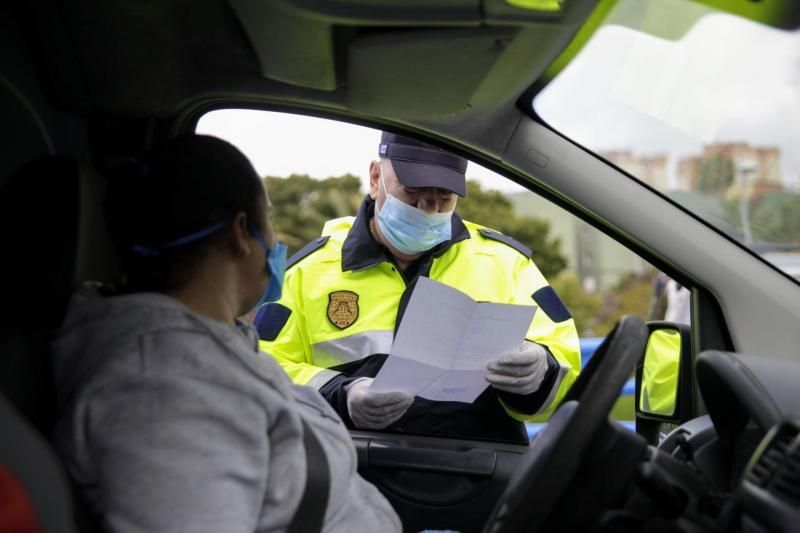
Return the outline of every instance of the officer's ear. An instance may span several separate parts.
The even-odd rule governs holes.
[[[378,191],[380,188],[380,177],[381,173],[380,166],[380,161],[374,159],[370,164],[370,187],[369,194],[372,199],[375,200],[377,199]]]

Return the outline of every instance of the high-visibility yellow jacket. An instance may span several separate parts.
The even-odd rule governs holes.
[[[374,240],[368,226],[375,203],[367,196],[356,218],[346,217],[327,222],[321,236],[290,258],[281,299],[260,309],[255,322],[261,338],[261,348],[277,359],[295,383],[316,386],[349,425],[344,387],[358,377],[375,375],[390,351],[397,320],[406,304],[409,286],[421,274],[460,290],[475,300],[538,306],[526,337],[549,349],[549,370],[539,391],[524,397],[489,388],[472,404],[430,401],[418,398],[403,418],[391,426],[391,430],[515,441],[527,441],[522,421],[555,407],[578,375],[580,364],[578,335],[570,313],[530,259],[530,251],[513,239],[453,216],[453,239],[434,248],[404,273],[399,272],[387,251]]]

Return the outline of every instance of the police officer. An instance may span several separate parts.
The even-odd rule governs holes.
[[[261,349],[273,355],[296,383],[317,387],[350,427],[524,442],[528,442],[523,422],[557,404],[576,377],[580,368],[578,335],[571,314],[531,260],[531,250],[507,236],[461,219],[454,211],[458,198],[465,196],[467,160],[424,143],[392,133],[382,133],[378,159],[370,163],[370,193],[362,202],[357,216],[327,221],[321,236],[304,247],[289,260],[282,299],[260,308],[254,321],[262,339]],[[473,404],[431,401],[401,393],[375,393],[368,388],[391,349],[392,340],[418,276],[426,276],[460,290],[476,300],[539,306],[520,350],[501,356],[487,365],[487,388]]]

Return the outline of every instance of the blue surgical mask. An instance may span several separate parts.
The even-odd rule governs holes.
[[[267,262],[266,267],[270,274],[270,278],[267,287],[257,302],[256,307],[261,307],[264,303],[277,301],[281,297],[285,271],[287,252],[287,246],[277,241],[275,247],[271,249],[261,233],[255,226],[251,226],[250,231],[256,239],[262,246],[266,253]]]
[[[452,235],[452,219],[453,211],[429,214],[422,210],[407,204],[387,192],[381,168],[380,180],[387,199],[376,215],[376,220],[382,234],[393,247],[403,253],[411,255],[420,253],[431,249],[438,244],[451,239]]]

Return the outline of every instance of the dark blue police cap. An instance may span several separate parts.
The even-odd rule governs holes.
[[[468,160],[417,140],[383,131],[379,148],[379,156],[390,159],[395,173],[402,184],[408,187],[437,187],[451,191],[462,197],[466,196],[466,184],[465,173]]]

